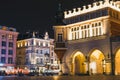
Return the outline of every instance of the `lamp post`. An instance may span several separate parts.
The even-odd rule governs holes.
[[[105,72],[106,62],[104,58],[102,61],[103,70],[103,74],[105,74]]]

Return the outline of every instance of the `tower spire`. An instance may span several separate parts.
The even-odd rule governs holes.
[[[44,38],[45,40],[49,39],[49,37],[48,32],[45,32]]]
[[[56,18],[56,25],[64,25],[63,21],[64,17],[64,11],[63,13],[62,5],[60,0],[57,0],[58,4],[58,7],[55,18]]]
[[[35,32],[33,32],[32,35],[33,38],[35,38]]]

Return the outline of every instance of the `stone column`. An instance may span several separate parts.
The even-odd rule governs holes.
[[[102,33],[107,35],[108,36],[112,35],[111,34],[110,27],[111,29],[110,21],[108,19],[104,19],[106,20],[103,20],[102,30],[103,32]]]

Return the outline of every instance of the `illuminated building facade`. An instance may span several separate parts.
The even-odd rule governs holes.
[[[84,6],[81,8],[74,9],[71,11],[65,11],[64,13],[64,17],[63,21],[65,24],[64,26],[63,24],[61,25],[59,24],[54,26],[54,30],[55,36],[54,34],[55,44],[55,51],[58,56],[60,56],[59,59],[61,63],[61,69],[63,73],[69,73],[73,75],[78,74],[90,74],[88,75],[97,74],[111,74],[120,75],[120,64],[119,66],[120,60],[120,1],[113,1],[105,0],[103,1],[95,2],[92,4],[87,5],[89,6]]]
[[[0,71],[6,71],[6,72],[14,70],[14,69],[16,65],[15,63],[16,59],[16,44],[18,33],[17,31],[16,33],[16,29],[11,27],[1,26],[0,27]]]
[[[54,39],[50,39],[48,34],[46,31],[44,38],[43,38],[38,37],[37,39],[37,36],[34,31],[31,38],[30,38],[19,40],[17,42],[17,66],[18,68],[22,68],[22,69],[26,68],[33,71],[34,70],[36,70],[40,72],[42,70],[46,68],[49,69],[47,68],[51,69],[55,69],[57,67],[58,69],[57,58],[57,57],[55,53],[54,52]]]

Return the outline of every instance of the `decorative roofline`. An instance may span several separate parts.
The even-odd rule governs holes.
[[[0,26],[0,30],[11,31],[16,32],[16,28],[4,26]]]
[[[109,7],[116,10],[120,12],[120,5],[116,4],[116,2],[114,1],[105,0],[103,1],[94,2],[93,5],[90,4],[86,6],[84,6],[81,8],[74,8],[73,10],[65,11],[64,14],[64,18],[68,18],[82,14],[86,13],[100,9],[104,8]]]

